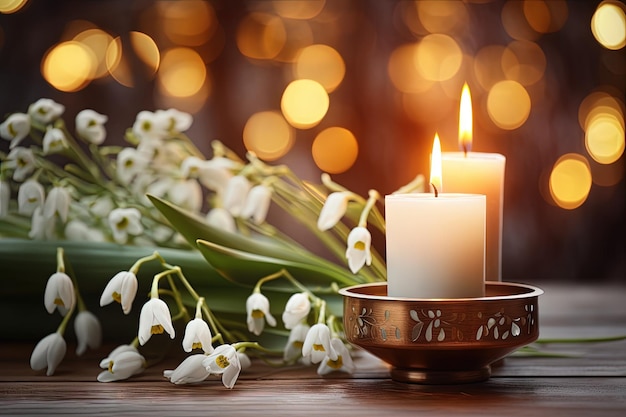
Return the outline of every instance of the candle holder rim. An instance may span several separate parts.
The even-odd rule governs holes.
[[[366,293],[357,291],[376,287],[387,286],[387,282],[379,282],[353,285],[348,287],[341,288],[338,293],[345,297],[385,301],[418,302],[464,302],[487,301],[510,300],[537,297],[543,294],[543,290],[535,286],[526,284],[509,282],[491,281],[485,281],[485,289],[490,287],[517,288],[524,291],[519,293],[511,294],[487,295],[480,297],[452,298],[424,298],[402,297],[393,297],[386,295],[379,295]]]

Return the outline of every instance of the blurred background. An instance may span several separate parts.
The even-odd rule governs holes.
[[[248,148],[270,163],[289,165],[300,177],[318,183],[321,172],[329,172],[335,181],[365,196],[371,187],[387,195],[420,174],[428,176],[430,152],[435,131],[440,135],[443,151],[457,151],[459,104],[462,85],[467,82],[472,93],[474,125],[472,150],[506,155],[503,240],[503,280],[516,282],[551,281],[626,281],[624,127],[626,76],[626,7],[619,1],[512,0],[422,1],[366,0],[162,1],[90,0],[0,0],[0,115],[27,111],[28,105],[45,96],[66,106],[64,118],[70,126],[77,112],[88,107],[109,116],[107,144],[123,143],[124,131],[132,125],[139,111],[174,108],[191,113],[195,121],[188,133],[209,159],[211,141],[218,138],[242,157]],[[269,221],[282,222],[275,207]],[[7,151],[9,142],[1,140],[0,150]]]

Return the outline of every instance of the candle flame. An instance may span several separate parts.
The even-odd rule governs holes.
[[[459,146],[462,151],[466,153],[471,150],[473,133],[472,124],[472,109],[471,96],[468,84],[465,83],[462,90],[459,115],[459,134],[458,138],[459,142]]]
[[[438,196],[438,192],[442,192],[442,160],[440,140],[437,132],[434,138],[432,151],[431,156],[431,162],[430,183],[434,190],[435,196]]]

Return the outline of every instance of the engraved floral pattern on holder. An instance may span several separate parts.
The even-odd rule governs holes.
[[[442,313],[442,309],[421,309],[419,310],[410,310],[409,314],[411,319],[417,323],[412,327],[411,337],[411,341],[416,343],[422,335],[425,341],[430,342],[434,341],[443,342],[448,338],[448,341],[462,341],[464,337],[462,332],[457,325],[463,322],[466,317],[465,313]]]

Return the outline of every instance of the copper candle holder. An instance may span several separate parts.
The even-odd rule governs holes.
[[[540,288],[522,284],[501,282],[486,282],[484,298],[426,299],[387,297],[387,283],[362,284],[345,288],[338,291],[344,298],[344,326],[348,341],[368,351],[391,365],[391,377],[394,381],[427,384],[456,384],[485,381],[491,376],[491,365],[515,350],[536,340],[539,334],[538,311],[538,298],[543,292]]]

